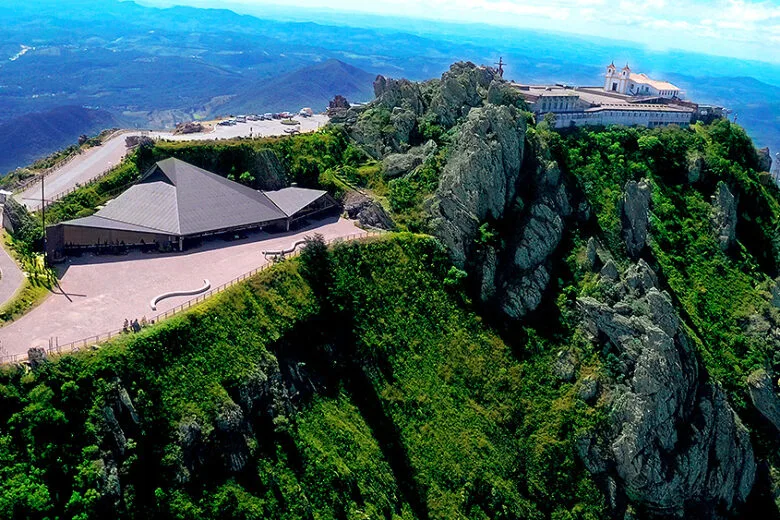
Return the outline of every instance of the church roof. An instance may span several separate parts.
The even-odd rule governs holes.
[[[174,158],[169,158],[155,164],[138,183],[131,187],[92,216],[67,222],[68,225],[105,228],[183,236],[199,234],[281,220],[291,216],[326,194],[322,191],[299,188],[287,188],[274,192],[261,192]]]
[[[649,85],[653,87],[658,90],[680,90],[678,87],[668,82],[655,80],[649,78],[646,74],[642,73],[638,74],[632,73],[630,75],[630,79],[636,83]]]

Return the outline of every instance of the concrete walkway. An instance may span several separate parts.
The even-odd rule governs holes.
[[[60,268],[60,285],[64,293],[51,294],[41,304],[19,319],[0,328],[0,343],[8,356],[26,354],[30,347],[48,347],[50,341],[63,345],[89,337],[121,329],[125,320],[148,318],[171,309],[192,298],[191,296],[169,298],[159,303],[155,312],[149,304],[157,296],[165,292],[192,289],[203,285],[203,280],[208,279],[213,287],[217,287],[269,262],[262,253],[269,250],[285,249],[306,236],[319,233],[327,240],[365,233],[350,221],[335,217],[314,222],[306,228],[295,232],[270,234],[259,231],[245,239],[229,242],[216,238],[204,243],[201,247],[182,253],[165,254],[133,252],[123,256],[102,256],[86,255],[80,258],[74,258]]]
[[[6,250],[4,245],[0,245],[0,308],[9,301],[23,285],[25,278],[23,273],[15,261]],[[0,234],[0,240],[4,239]]]

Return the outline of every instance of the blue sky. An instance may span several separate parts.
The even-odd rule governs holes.
[[[462,22],[474,22],[567,32],[633,41],[657,50],[678,49],[764,61],[780,62],[780,0],[755,1],[751,0],[543,0],[331,0],[325,2],[316,0],[141,0],[145,4],[168,5],[174,4],[207,7],[227,7],[239,12],[261,15],[263,7],[272,4],[310,8],[337,10]]]

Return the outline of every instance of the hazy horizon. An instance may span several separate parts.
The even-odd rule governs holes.
[[[319,21],[317,13],[354,13],[364,24],[374,17],[377,23],[380,17],[406,18],[423,22],[410,29],[425,30],[428,21],[539,30],[588,37],[627,41],[652,51],[669,51],[676,50],[776,64],[780,64],[780,53],[766,52],[780,43],[780,7],[774,3],[739,0],[698,1],[681,5],[664,0],[650,0],[639,6],[623,0],[555,0],[551,2],[507,0],[436,0],[426,2],[378,0],[367,4],[350,0],[333,0],[324,6],[316,0],[293,0],[283,6],[276,0],[139,0],[140,4],[164,7],[178,5],[229,9],[239,13],[261,17],[286,15],[292,18]],[[344,19],[344,25],[356,22]]]

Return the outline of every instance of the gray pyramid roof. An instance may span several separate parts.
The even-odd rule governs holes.
[[[288,216],[292,216],[328,193],[325,191],[294,187],[289,187],[276,191],[263,192],[267,197],[280,209]]]
[[[174,235],[191,235],[273,221],[286,218],[288,214],[270,200],[268,195],[174,158],[170,158],[159,162],[137,183],[108,204],[93,216],[67,222],[71,225],[155,232]],[[287,207],[296,207],[298,202],[287,203],[288,199],[305,200],[307,197],[283,197],[283,201]]]

